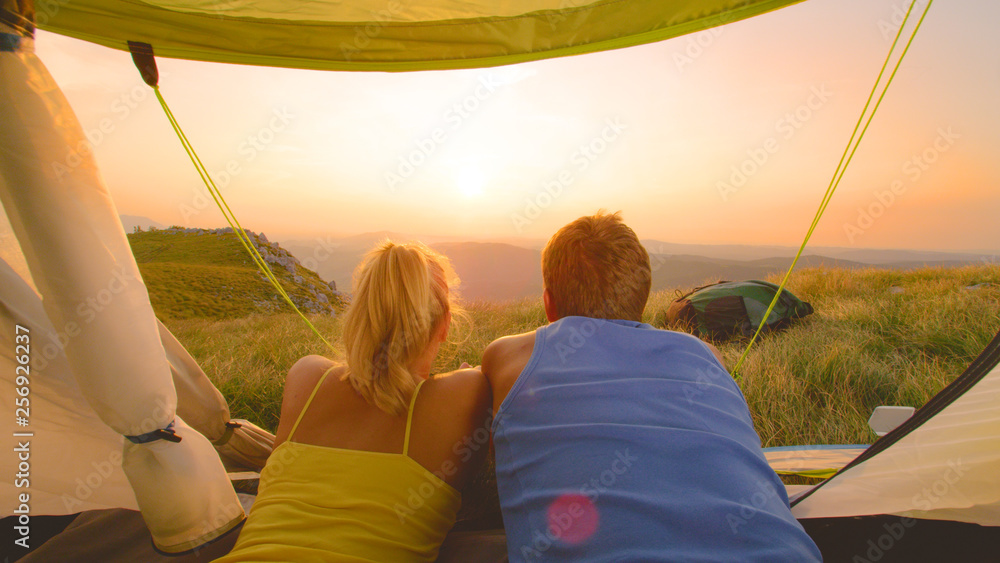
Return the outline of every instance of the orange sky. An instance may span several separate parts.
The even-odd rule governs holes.
[[[900,0],[810,0],[789,8],[707,32],[642,47],[492,69],[396,74],[298,71],[160,59],[161,90],[244,226],[280,238],[386,230],[467,238],[547,237],[562,224],[599,208],[621,211],[640,236],[673,242],[799,245],[890,45],[894,18],[908,4]],[[982,0],[936,2],[814,237],[813,245],[994,251],[1000,248],[1000,39],[993,28],[1000,19],[1000,5]],[[150,91],[143,85],[127,54],[40,32],[36,50],[67,95],[92,141],[103,173],[121,214],[145,215],[161,223],[205,227],[222,226],[221,215],[206,204],[200,182]]]

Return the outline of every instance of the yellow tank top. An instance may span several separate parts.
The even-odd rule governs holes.
[[[326,372],[315,387],[293,426],[288,439],[273,450],[261,474],[259,491],[248,518],[231,553],[215,562],[233,563],[240,561],[269,562],[343,561],[348,562],[434,562],[443,539],[454,523],[461,499],[458,491],[408,456],[413,407],[422,382],[414,389],[408,413],[402,454],[343,449],[293,442],[294,432],[325,378]]]

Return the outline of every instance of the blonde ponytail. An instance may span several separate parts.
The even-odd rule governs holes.
[[[448,284],[458,282],[447,258],[418,243],[397,244],[387,240],[368,253],[355,271],[351,304],[344,317],[343,340],[346,353],[347,369],[343,377],[369,403],[390,414],[404,413],[415,384],[408,367],[429,345],[434,331],[450,309]]]

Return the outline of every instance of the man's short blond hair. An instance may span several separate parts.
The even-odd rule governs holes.
[[[582,217],[561,228],[547,243],[542,253],[542,272],[544,285],[549,292],[558,317],[573,316],[640,321],[651,288],[651,270],[648,254],[633,230],[622,222],[620,211],[610,215],[602,210],[595,215]]]

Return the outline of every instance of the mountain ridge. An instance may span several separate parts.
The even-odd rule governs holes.
[[[232,229],[173,228],[137,230],[127,236],[157,317],[175,319],[198,318],[238,318],[257,313],[267,313],[291,310],[250,257]],[[306,313],[335,315],[345,307],[346,298],[314,272],[304,266],[290,252],[271,242],[262,234],[247,232],[252,242],[296,307]]]
[[[489,300],[494,301],[537,297],[542,293],[541,249],[545,242],[531,239],[456,241],[443,237],[428,240],[429,246],[448,257],[462,282],[457,291],[467,301]],[[687,289],[721,280],[761,279],[777,272],[786,272],[798,248],[776,246],[675,244],[653,239],[642,239],[649,253],[652,271],[652,290]],[[313,271],[333,290],[349,291],[354,270],[364,255],[379,241],[388,238],[400,241],[417,240],[405,233],[383,230],[342,237],[330,236],[309,240],[293,239],[274,244],[290,254],[298,265]],[[871,268],[897,270],[906,270],[926,266],[955,266],[996,261],[998,257],[972,253],[833,247],[809,247],[797,267],[823,266],[851,269]]]

